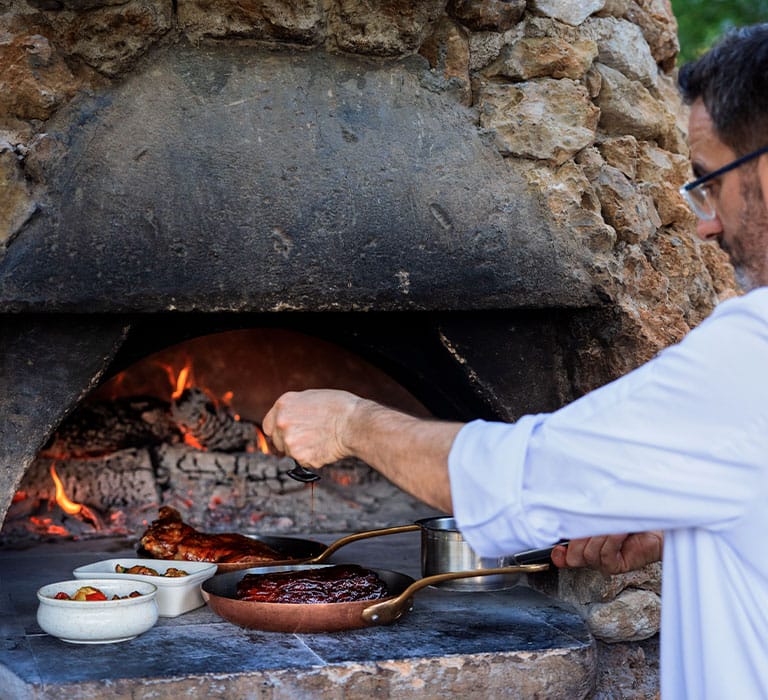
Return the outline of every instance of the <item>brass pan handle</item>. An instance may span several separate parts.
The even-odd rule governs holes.
[[[356,533],[340,538],[332,543],[320,554],[312,558],[298,562],[292,563],[310,564],[321,563],[342,547],[356,541],[383,535],[396,534],[414,531],[422,529],[420,525],[413,524],[372,530]]]
[[[463,571],[438,574],[419,579],[406,588],[400,595],[372,605],[364,609],[361,614],[363,619],[369,624],[390,624],[399,618],[410,609],[410,600],[415,592],[427,586],[455,579],[489,575],[500,575],[518,573],[534,573],[549,570],[549,564],[544,563]]]

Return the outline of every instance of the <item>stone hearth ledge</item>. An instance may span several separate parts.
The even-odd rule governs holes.
[[[23,551],[0,551],[0,686],[6,700],[61,698],[71,700],[109,697],[156,700],[185,697],[226,698],[269,700],[307,698],[350,700],[375,697],[464,698],[542,697],[569,700],[586,697],[595,685],[596,645],[581,617],[573,609],[522,584],[500,592],[452,592],[428,588],[415,594],[413,610],[394,625],[326,634],[282,634],[243,629],[223,620],[205,606],[175,618],[160,618],[156,626],[132,641],[103,645],[76,645],[62,642],[42,632],[36,622],[36,590],[43,584],[72,578],[72,569],[97,560],[135,554],[130,542],[115,539],[41,544]],[[394,570],[419,578],[419,533],[410,533],[361,541],[344,548],[331,559]],[[327,543],[342,535],[323,535],[313,538]]]

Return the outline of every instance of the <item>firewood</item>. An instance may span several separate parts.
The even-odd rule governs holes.
[[[158,502],[160,497],[155,478],[151,455],[147,449],[131,448],[117,451],[105,456],[63,460],[38,457],[26,472],[20,488],[26,492],[30,498],[53,500],[55,495],[54,483],[49,476],[52,463],[62,482],[67,496],[73,501],[94,506],[104,511],[126,507],[139,507]]]
[[[187,438],[187,442],[203,449],[222,452],[239,452],[254,448],[257,441],[258,429],[254,423],[239,420],[227,406],[219,405],[203,391],[197,388],[184,389],[180,396],[171,403],[171,415],[179,429]]]
[[[181,440],[180,430],[171,417],[169,402],[152,397],[135,396],[118,398],[114,400],[84,403],[61,425],[49,443],[42,451],[41,455],[56,458],[71,458],[95,456],[135,447],[149,447],[163,443],[175,443]]]

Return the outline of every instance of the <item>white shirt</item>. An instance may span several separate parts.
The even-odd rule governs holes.
[[[669,348],[642,367],[551,414],[527,415],[513,424],[474,421],[461,429],[448,457],[455,518],[469,543],[482,556],[498,556],[535,547],[545,547],[562,538],[664,529],[661,641],[661,686],[663,699],[768,698],[768,286],[742,297],[724,302],[680,343]]]

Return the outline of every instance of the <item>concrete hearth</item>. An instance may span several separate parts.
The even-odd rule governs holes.
[[[521,584],[502,592],[459,593],[429,588],[415,594],[414,609],[395,625],[328,634],[282,634],[243,629],[226,622],[204,607],[175,618],[161,618],[155,627],[132,641],[88,647],[68,644],[42,633],[35,620],[37,587],[71,577],[72,568],[91,562],[134,553],[127,542],[91,542],[43,545],[27,551],[0,553],[1,568],[15,574],[0,581],[0,622],[5,642],[0,652],[0,683],[6,700],[62,698],[81,700],[105,697],[151,698],[158,700],[185,697],[255,698],[273,700],[318,697],[351,700],[374,697],[443,698],[448,687],[452,697],[479,698],[545,697],[551,700],[574,700],[588,696],[596,680],[596,645],[581,617],[572,609]],[[345,548],[331,559],[394,570],[419,578],[419,534],[411,533],[358,542]],[[330,543],[335,536],[325,535],[317,539]]]

